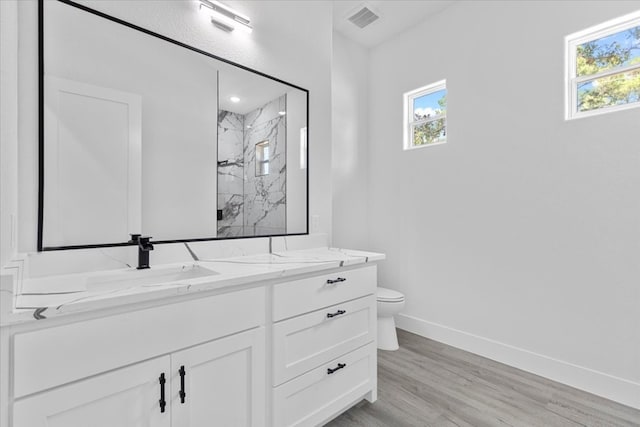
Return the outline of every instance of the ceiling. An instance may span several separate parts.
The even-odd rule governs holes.
[[[333,0],[333,28],[346,37],[368,48],[374,47],[436,14],[453,4],[457,0],[438,0],[406,1],[402,0],[392,1],[345,1]],[[380,17],[376,21],[361,29],[346,19],[365,6]]]
[[[281,83],[264,77],[258,74],[254,73],[224,63],[216,65],[219,70],[219,109],[243,115],[260,107],[278,98],[294,88]],[[233,96],[241,99],[236,104],[229,99]]]
[[[333,0],[333,13],[334,29],[350,39],[366,47],[371,48],[414,26],[445,9],[457,0],[371,1],[349,1]],[[245,114],[281,96],[292,88],[276,81],[268,79],[256,74],[217,61],[212,65],[220,71],[219,80],[219,109],[241,114]],[[362,8],[365,6],[381,17],[363,29],[359,28],[346,19]],[[229,100],[232,95],[241,99],[238,103],[234,103]]]

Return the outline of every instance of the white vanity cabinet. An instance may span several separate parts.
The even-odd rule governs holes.
[[[273,366],[273,425],[278,427],[311,426],[322,424],[364,397],[372,402],[376,400],[377,375],[376,330],[376,266],[368,266],[274,285]]]
[[[44,322],[36,321],[13,328],[7,343],[11,344],[11,392],[8,407],[12,408],[9,427],[197,427],[204,426],[281,427],[322,425],[362,399],[376,401],[376,265],[364,264],[294,275],[288,280],[274,278],[175,299],[167,298],[141,306],[115,307],[109,312],[85,313]]]
[[[56,426],[180,427],[210,425],[213,420],[219,420],[223,426],[263,427],[265,416],[265,290],[262,286],[134,311],[18,334],[14,338],[14,393],[13,418],[15,427]]]

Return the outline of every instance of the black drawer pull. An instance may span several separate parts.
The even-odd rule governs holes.
[[[179,370],[180,380],[180,388],[179,395],[181,403],[182,404],[184,404],[186,395],[185,388],[185,376],[186,372],[184,366],[181,366]]]
[[[343,282],[347,280],[346,278],[339,277],[335,279],[329,279],[327,280],[327,284],[333,284]]]
[[[160,412],[163,413],[165,412],[166,403],[165,396],[165,385],[166,381],[164,372],[162,373],[159,378],[160,390],[160,398],[159,402],[160,408]]]
[[[339,310],[334,313],[327,313],[327,318],[332,318],[346,313],[346,311],[344,310]]]
[[[338,363],[337,367],[332,369],[333,368],[328,368],[327,370],[327,374],[332,374],[337,371],[346,367],[346,364],[344,363]]]

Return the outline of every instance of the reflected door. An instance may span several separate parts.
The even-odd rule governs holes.
[[[120,242],[127,239],[129,234],[140,232],[141,212],[141,99],[139,95],[49,76],[46,80],[47,92],[45,110],[45,156],[48,160],[44,170],[46,187],[44,220],[47,230],[44,246],[58,246]]]

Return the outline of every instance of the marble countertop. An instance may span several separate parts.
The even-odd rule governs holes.
[[[352,250],[322,247],[317,248],[212,259],[204,259],[153,266],[148,270],[139,271],[131,268],[71,274],[54,275],[22,280],[16,294],[11,296],[14,301],[14,309],[3,313],[0,320],[0,326],[39,320],[74,313],[88,312],[106,308],[188,294],[237,286],[265,280],[284,278],[347,266],[379,261],[385,258],[384,254]]]

